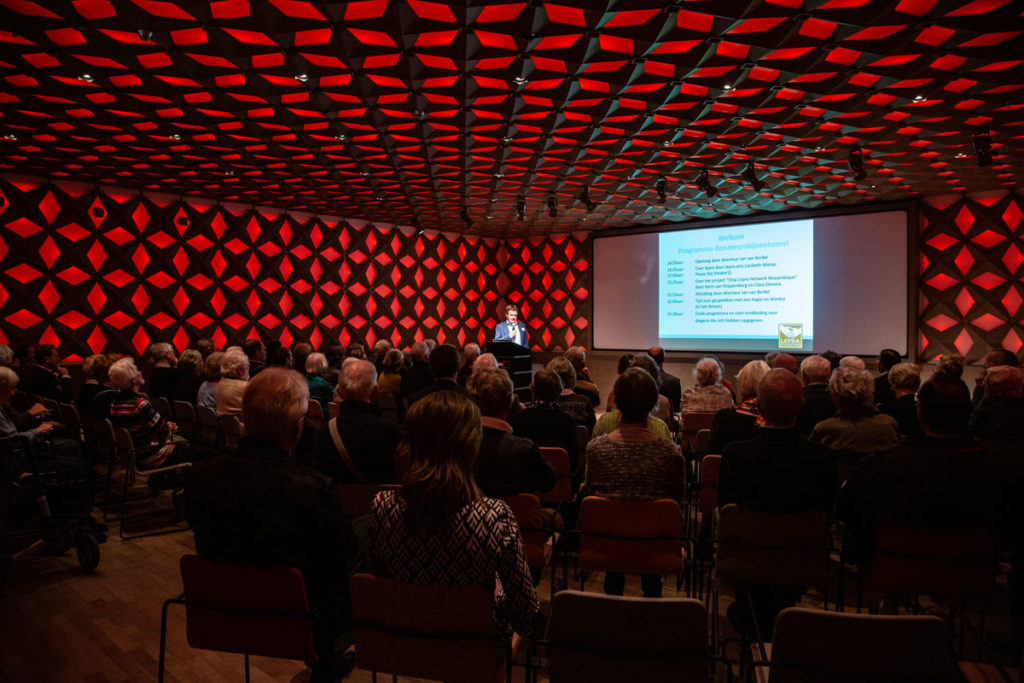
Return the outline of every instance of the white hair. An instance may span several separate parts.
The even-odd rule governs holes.
[[[13,351],[9,346],[5,345],[0,345],[0,365],[8,365],[12,362],[13,356]]]
[[[173,351],[173,348],[171,344],[164,342],[158,342],[151,345],[149,350],[152,358],[158,361],[163,360],[167,355]]]
[[[309,354],[306,359],[305,367],[307,374],[320,374],[326,371],[328,367],[328,362],[325,355],[318,352]]]
[[[130,389],[134,380],[139,373],[138,367],[130,356],[119,360],[112,364],[108,372],[108,377],[111,384],[120,389]]]
[[[19,381],[19,378],[16,372],[12,369],[6,366],[0,366],[0,391],[12,391],[17,385]]]
[[[848,367],[860,370],[865,370],[866,368],[865,362],[859,356],[846,356],[840,359],[839,367]]]
[[[221,362],[221,375],[226,378],[243,379],[247,378],[250,362],[248,357],[240,347],[231,347],[225,352]]]
[[[721,368],[716,360],[709,358],[704,358],[697,363],[694,370],[697,383],[702,386],[710,386],[716,384],[721,378]]]

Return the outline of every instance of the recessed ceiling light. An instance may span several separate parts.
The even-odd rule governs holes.
[[[338,134],[336,137],[337,140],[343,142],[347,140],[347,136],[344,134]]]
[[[172,139],[176,140],[180,140],[182,135],[175,133],[168,136]]]
[[[506,144],[508,144],[512,142],[514,138],[507,136],[506,136],[502,138],[502,142]]]
[[[79,80],[90,82],[94,82],[94,77],[90,74],[86,73],[79,76]]]
[[[724,90],[728,91],[733,89],[734,85],[728,83],[723,86]]]
[[[309,78],[307,74],[296,74],[295,79],[301,82],[307,82]]]
[[[528,79],[522,76],[518,76],[513,79],[513,83],[518,86],[522,86],[528,83]]]
[[[7,134],[2,137],[3,140],[10,141],[17,141],[18,139],[16,135],[14,134]]]
[[[916,102],[920,102],[925,100],[925,96],[918,94],[912,99]]]

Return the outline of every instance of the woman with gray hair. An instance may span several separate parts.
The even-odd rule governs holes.
[[[334,387],[323,377],[328,368],[328,362],[324,353],[310,353],[306,358],[305,367],[310,399],[318,401],[326,412],[328,408],[328,403],[334,398]]]
[[[205,360],[203,368],[203,382],[200,386],[197,393],[197,407],[207,407],[216,411],[216,388],[221,379],[221,364],[224,354],[223,352],[215,351],[208,356]]]
[[[681,399],[681,412],[702,412],[709,413],[732,407],[734,403],[731,391],[721,384],[722,376],[721,366],[715,358],[704,357],[696,364],[694,372],[696,384],[683,392]]]
[[[711,444],[710,448],[712,453],[722,453],[722,449],[730,442],[751,439],[756,435],[757,427],[764,424],[757,402],[757,391],[759,382],[771,368],[764,360],[755,360],[747,363],[738,373],[735,387],[740,401],[733,407],[720,409],[716,414],[711,426]]]
[[[110,418],[115,427],[124,427],[131,437],[139,469],[151,469],[189,462],[187,443],[174,437],[177,427],[174,423],[167,421],[153,406],[147,397],[139,392],[144,383],[142,375],[132,358],[123,358],[112,365],[109,371],[110,381],[118,391],[110,405]]]
[[[216,393],[216,410],[218,415],[231,415],[240,416],[242,411],[242,400],[249,377],[249,359],[240,347],[231,347],[225,352],[221,362],[221,381],[217,384]]]
[[[835,415],[818,423],[811,432],[810,440],[821,444],[835,451],[843,451],[864,455],[882,450],[896,443],[899,438],[899,428],[895,419],[888,415],[880,414],[874,405],[874,383],[868,371],[839,366],[833,373],[829,382],[829,390],[836,408]]]
[[[896,398],[878,405],[880,412],[890,416],[897,420],[901,436],[908,436],[919,435],[923,433],[918,419],[916,394],[921,384],[920,367],[910,362],[900,362],[888,370],[888,379]]]

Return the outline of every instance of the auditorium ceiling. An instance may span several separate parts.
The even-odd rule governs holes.
[[[415,227],[498,236],[542,234],[1020,187],[1024,182],[1024,13],[1020,0],[782,0],[441,2],[423,0],[166,2],[157,0],[0,0],[0,171],[279,207]]]

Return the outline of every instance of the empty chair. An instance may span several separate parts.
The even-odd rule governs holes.
[[[611,499],[589,495],[582,501],[579,520],[580,548],[577,562],[580,569],[643,575],[682,575],[686,555],[682,513],[678,503],[670,498],[645,501]]]
[[[185,401],[174,401],[173,405],[176,422],[178,426],[178,434],[190,440],[194,439],[196,430],[197,419],[196,410],[194,405]]]
[[[582,681],[589,683],[609,683],[623,681],[658,681],[709,682],[708,628],[706,609],[700,601],[686,598],[652,599],[603,595],[573,591],[561,591],[554,596],[551,612],[551,683]]]
[[[573,488],[569,457],[564,448],[546,447],[540,447],[540,451],[555,472],[556,480],[555,486],[549,491],[536,493],[541,502],[558,504],[571,502],[575,498]]]
[[[355,627],[356,663],[359,668],[377,672],[458,683],[476,683],[507,680],[511,673],[510,645],[495,637],[489,595],[479,586],[435,586],[407,584],[392,579],[365,574],[354,574],[350,586]]]
[[[184,595],[164,602],[161,619],[158,682],[164,680],[167,611],[171,604],[185,604],[188,644],[194,648],[244,654],[245,680],[249,681],[249,655],[301,660],[308,663],[316,660],[310,610],[302,574],[295,568],[257,568],[236,566],[205,559],[194,555],[185,555],[180,562]]]
[[[777,616],[771,648],[756,649],[758,680],[769,683],[894,682],[938,683],[959,681],[950,646],[948,626],[936,616],[888,616],[844,613],[802,608],[787,608]]]

